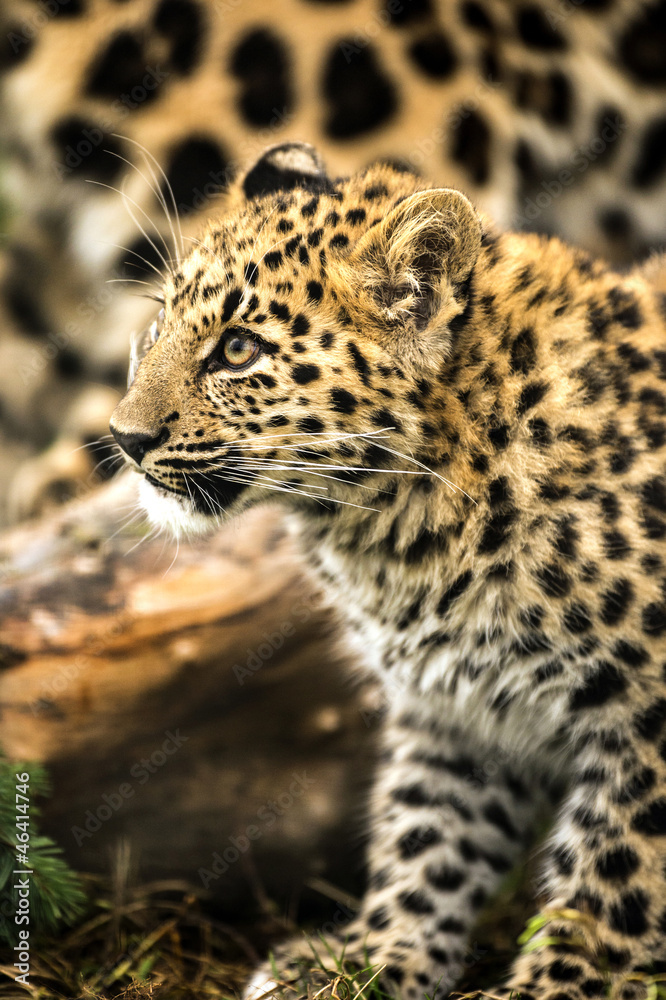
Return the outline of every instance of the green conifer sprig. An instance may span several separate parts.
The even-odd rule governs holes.
[[[0,941],[13,946],[18,940],[19,927],[28,928],[31,936],[54,931],[62,924],[70,924],[84,912],[86,897],[79,878],[69,867],[62,856],[62,849],[50,838],[39,834],[38,823],[41,813],[37,799],[50,795],[50,782],[42,765],[35,763],[15,763],[8,761],[0,750]],[[29,924],[16,924],[15,915],[19,908],[19,895],[16,882],[29,878]],[[17,849],[17,817],[29,819],[28,865],[22,864]],[[29,774],[29,810],[27,814],[17,811],[16,802],[17,774]],[[24,869],[32,870],[30,874],[14,874]]]

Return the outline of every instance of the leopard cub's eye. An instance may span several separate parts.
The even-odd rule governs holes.
[[[255,355],[257,347],[256,340],[252,338],[241,335],[234,335],[226,340],[223,349],[224,358],[231,367],[240,367],[248,363]]]
[[[222,369],[237,371],[246,368],[256,360],[261,352],[261,346],[258,340],[250,331],[240,330],[229,330],[208,359],[206,367],[209,372],[218,371]]]
[[[141,361],[150,349],[154,346],[158,339],[162,330],[164,319],[164,308],[161,308],[156,318],[148,327],[143,329],[138,335],[133,335],[131,339],[130,363],[128,373],[128,388],[132,383],[136,375],[136,372]]]
[[[164,308],[161,308],[156,318],[150,326],[148,330],[148,339],[151,346],[155,344],[159,337],[162,330],[164,319]]]

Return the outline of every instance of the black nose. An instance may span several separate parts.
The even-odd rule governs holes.
[[[111,432],[120,446],[137,464],[141,464],[142,460],[148,452],[159,446],[169,438],[169,430],[165,427],[161,429],[160,433],[156,435],[129,433],[122,433],[110,425]]]

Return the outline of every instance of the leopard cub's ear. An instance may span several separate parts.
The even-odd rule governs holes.
[[[249,171],[242,182],[243,192],[248,199],[301,187],[318,191],[328,190],[331,186],[322,160],[313,146],[301,142],[292,142],[269,147]]]
[[[422,330],[435,318],[445,321],[463,310],[467,284],[480,252],[482,232],[481,221],[470,201],[456,189],[433,189],[414,193],[403,200],[381,222],[373,226],[359,241],[349,258],[384,323]]]

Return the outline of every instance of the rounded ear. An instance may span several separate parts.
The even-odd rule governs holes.
[[[292,142],[269,147],[246,175],[243,181],[243,192],[248,199],[301,187],[322,191],[327,190],[332,186],[322,161],[314,147],[303,142]]]
[[[354,267],[359,271],[363,285],[381,309],[385,320],[423,328],[442,305],[459,299],[478,259],[481,246],[482,228],[481,220],[467,197],[455,189],[433,189],[414,193],[403,200],[381,222],[374,226],[360,239],[353,252]]]

